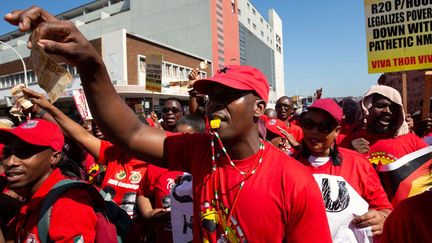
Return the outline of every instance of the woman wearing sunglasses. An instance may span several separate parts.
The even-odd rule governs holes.
[[[335,141],[341,129],[342,110],[333,99],[319,99],[313,103],[303,115],[300,124],[304,131],[303,149],[296,158],[310,169],[322,192],[333,240],[333,242],[367,242],[372,239],[372,235],[377,236],[382,233],[383,224],[392,207],[375,171],[370,163],[358,153],[337,146]]]

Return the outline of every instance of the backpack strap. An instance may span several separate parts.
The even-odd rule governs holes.
[[[52,209],[53,204],[57,201],[58,197],[70,189],[78,187],[85,189],[91,197],[94,204],[93,208],[95,209],[107,210],[103,199],[97,189],[93,186],[87,182],[69,179],[64,179],[55,184],[43,201],[42,204],[38,224],[38,234],[41,242],[46,243],[51,242],[48,232],[50,225],[50,220]]]

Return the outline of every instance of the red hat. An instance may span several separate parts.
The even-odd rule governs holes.
[[[265,125],[268,131],[269,131],[281,137],[285,137],[285,136],[280,130],[278,127],[279,127],[285,130],[286,131],[288,130],[284,122],[279,119],[268,119]]]
[[[312,105],[307,108],[308,110],[313,109],[319,109],[324,111],[331,115],[336,121],[339,125],[341,123],[343,112],[341,108],[333,99],[329,98],[322,98],[324,99],[319,99],[315,101]]]
[[[40,119],[33,119],[35,120],[30,120],[23,123],[17,127],[12,129],[0,129],[0,143],[7,144],[9,140],[7,135],[13,135],[27,143],[32,145],[50,147],[56,151],[61,151],[63,147],[64,142],[64,138],[62,133],[60,129],[57,124]]]
[[[265,76],[262,72],[255,68],[250,66],[230,65],[218,71],[218,73],[211,78],[204,79],[198,80],[193,84],[194,89],[200,93],[206,94],[209,90],[209,85],[213,83],[217,83],[234,89],[243,90],[250,90],[255,91],[258,96],[262,99],[267,102],[269,94],[269,86]]]

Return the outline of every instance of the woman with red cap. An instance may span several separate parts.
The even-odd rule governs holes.
[[[373,236],[380,235],[382,231],[384,220],[391,211],[392,207],[389,201],[376,173],[370,163],[358,153],[347,149],[339,148],[334,141],[341,131],[342,110],[333,99],[319,99],[311,105],[300,121],[304,133],[303,148],[297,158],[310,169],[321,189],[332,235],[333,242],[367,242],[371,229]]]

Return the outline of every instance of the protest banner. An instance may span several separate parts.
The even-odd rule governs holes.
[[[72,92],[74,102],[75,102],[76,107],[83,121],[90,120],[94,119],[93,118],[88,105],[84,92],[82,89],[77,89],[79,90],[73,90],[73,94]]]
[[[163,56],[160,54],[151,54],[146,57],[146,90],[160,93],[162,89],[162,62]]]
[[[365,0],[364,4],[366,24],[367,49],[368,59],[368,73],[393,72],[424,69],[432,68],[432,0]]]

